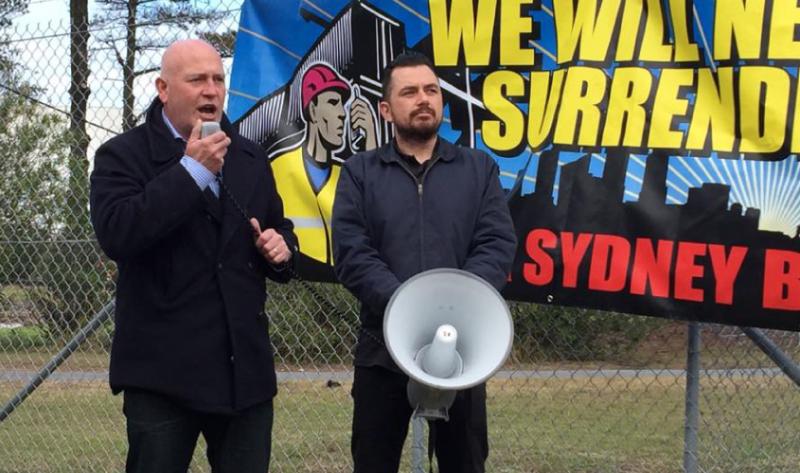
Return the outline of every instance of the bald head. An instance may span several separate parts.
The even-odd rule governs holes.
[[[170,45],[165,51],[162,57],[160,77],[156,81],[156,87],[168,119],[181,135],[187,139],[196,121],[220,121],[225,93],[224,74],[221,57],[214,47],[202,40],[193,39],[178,41]]]
[[[175,73],[180,71],[181,67],[187,60],[191,60],[200,56],[207,60],[214,58],[221,63],[221,57],[214,47],[210,44],[202,40],[196,39],[190,39],[186,40],[180,40],[173,43],[166,49],[162,57],[161,64],[161,78],[173,77]]]

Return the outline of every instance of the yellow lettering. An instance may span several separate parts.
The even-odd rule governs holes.
[[[615,59],[618,61],[632,61],[634,57],[635,49],[638,44],[637,40],[639,32],[639,27],[641,20],[643,5],[640,1],[626,1],[624,7]]]
[[[686,114],[689,102],[685,99],[678,97],[681,88],[691,86],[694,81],[694,69],[663,69],[661,72],[652,110],[648,143],[649,147],[656,148],[676,149],[681,148],[683,133],[672,129],[672,124],[674,117],[679,117]]]
[[[647,120],[646,112],[643,106],[649,97],[652,84],[652,76],[648,70],[641,68],[617,68],[614,72],[609,98],[609,104],[603,133],[602,146],[619,146],[624,127],[624,137],[622,141],[622,146],[637,147],[642,145],[645,124]]]
[[[729,0],[722,2],[716,2],[714,26],[714,59],[719,60],[728,60],[733,58],[733,42],[735,38],[739,59],[758,59],[761,53],[762,25],[765,12],[765,0]]]
[[[520,39],[522,35],[532,33],[533,29],[533,22],[531,17],[527,16],[521,16],[521,8],[523,4],[532,4],[534,0],[504,0],[501,5],[501,22],[500,53],[500,64],[508,66],[534,65],[535,55],[532,49],[520,47]]]
[[[599,125],[601,120],[601,112],[598,105],[603,99],[606,90],[607,78],[603,71],[595,68],[579,67],[572,67],[568,71],[562,96],[562,101],[558,120],[556,124],[554,143],[561,144],[574,144],[576,128],[580,122],[578,133],[577,144],[584,146],[593,146],[597,145]]]
[[[442,0],[429,0],[430,23],[433,48],[434,61],[437,66],[454,66],[458,64],[460,50],[463,45],[464,57],[467,66],[487,66],[490,61],[497,0],[479,0],[476,13],[473,0],[451,0],[450,5],[450,12],[448,17],[446,1]]]
[[[605,61],[610,48],[610,43],[616,21],[620,8],[620,0],[604,0],[600,3],[596,0],[577,0],[577,7],[573,1],[553,1],[557,43],[557,62],[561,64],[574,60],[576,51],[580,43],[580,51],[577,59],[589,61]]]
[[[496,116],[499,120],[484,120],[481,126],[483,141],[489,148],[500,153],[517,149],[523,140],[525,119],[521,110],[511,101],[506,97],[520,97],[525,95],[525,84],[521,75],[514,72],[501,70],[492,72],[485,77],[483,88],[483,100],[488,111]]]
[[[784,144],[789,101],[790,81],[788,73],[779,67],[742,67],[739,79],[741,138],[739,151],[743,153],[768,153],[778,151]]]
[[[800,59],[800,42],[795,41],[795,33],[798,23],[800,23],[800,9],[797,4],[797,0],[774,0],[770,25],[770,34],[768,52],[769,59],[785,60],[790,59]]]
[[[711,135],[711,149],[722,152],[732,152],[735,138],[735,119],[736,115],[733,76],[733,68],[719,68],[715,75],[710,69],[697,69],[698,77],[697,92],[692,116],[688,131],[686,149],[699,150],[705,149],[709,131]]]
[[[547,72],[531,72],[530,77],[530,94],[528,116],[528,144],[533,149],[537,149],[549,138],[554,120],[555,114],[559,104],[559,98],[564,80],[565,70],[559,69],[551,74]]]
[[[688,0],[670,0],[670,10],[675,39],[674,47],[675,49],[675,55],[674,60],[677,62],[695,62],[699,60],[699,51],[697,45],[690,40],[691,23],[689,11],[690,6]]]
[[[791,153],[800,153],[800,106],[797,105],[800,104],[800,87],[796,87],[796,94],[794,104],[794,113],[792,126]]]
[[[647,0],[647,14],[645,18],[645,28],[639,58],[644,61],[662,62],[666,63],[672,60],[672,45],[663,43],[665,36],[664,18],[662,9],[661,0]]]

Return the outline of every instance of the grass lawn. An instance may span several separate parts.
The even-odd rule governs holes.
[[[494,380],[490,383],[488,400],[491,451],[487,471],[495,473],[618,472],[681,472],[683,452],[683,379],[664,376],[621,379]],[[49,383],[38,390],[0,426],[0,473],[81,472],[122,472],[126,447],[120,397],[111,396],[105,383]],[[800,416],[796,408],[800,395],[796,386],[781,378],[704,379],[701,395],[700,458],[701,471],[736,472],[796,472],[800,463]],[[322,382],[282,382],[276,403],[272,472],[349,472],[350,384],[329,388]],[[0,384],[0,399],[4,404],[18,388],[19,384]],[[191,472],[208,471],[201,449],[197,449]],[[409,471],[406,453],[403,471]]]

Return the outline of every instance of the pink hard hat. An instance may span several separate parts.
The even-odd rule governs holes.
[[[324,64],[315,64],[306,70],[302,79],[301,94],[302,107],[304,111],[312,99],[322,92],[332,89],[335,89],[342,93],[344,102],[350,97],[350,85],[344,80],[331,68]]]

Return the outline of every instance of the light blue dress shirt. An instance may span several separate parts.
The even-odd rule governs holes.
[[[213,192],[215,196],[219,197],[219,184],[214,174],[197,161],[186,155],[181,158],[180,163],[187,171],[202,191],[207,187]],[[174,138],[182,140],[185,144],[186,141],[174,127],[162,109],[162,116],[164,121]]]

